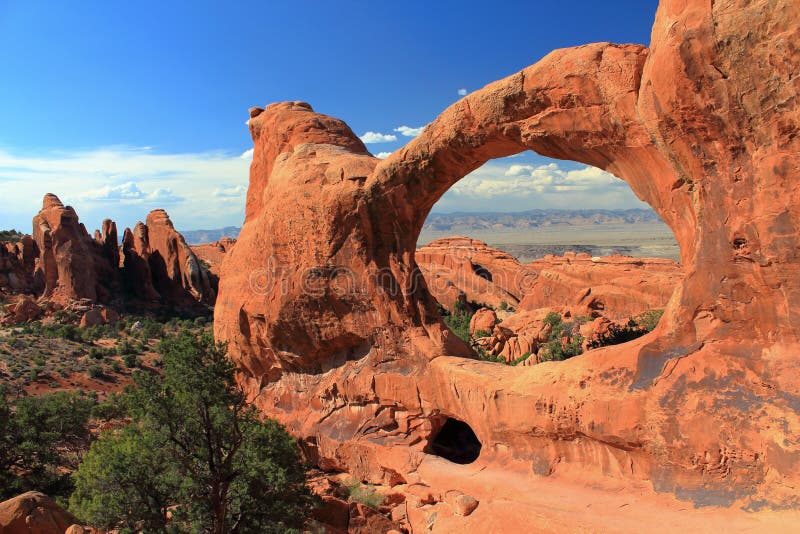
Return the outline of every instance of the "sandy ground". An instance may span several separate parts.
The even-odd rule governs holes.
[[[433,487],[454,488],[476,498],[480,503],[472,514],[465,518],[454,515],[447,504],[430,505],[408,512],[426,523],[433,517],[433,533],[474,532],[484,534],[536,533],[622,533],[645,532],[649,534],[666,533],[800,533],[800,510],[746,512],[742,510],[713,507],[695,508],[692,503],[678,500],[671,494],[656,493],[645,487],[636,488],[586,485],[555,477],[526,476],[517,472],[503,471],[475,464],[460,466],[429,455],[417,470],[425,482]]]

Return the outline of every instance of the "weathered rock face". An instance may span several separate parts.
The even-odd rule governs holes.
[[[0,534],[62,534],[72,525],[78,523],[77,519],[71,514],[59,506],[53,499],[39,492],[29,492],[0,503]]]
[[[210,306],[214,304],[216,294],[209,279],[208,274],[180,233],[176,231],[167,213],[159,209],[149,213],[146,219],[146,224],[138,223],[132,232],[127,228],[123,236],[123,269],[129,288],[143,300],[153,302],[160,298],[160,304],[180,308],[189,308],[199,303]]]
[[[24,236],[19,243],[3,243],[0,247],[0,291],[4,293],[22,293],[37,296],[48,309],[66,308],[77,302],[97,303],[119,307],[129,304],[150,308],[195,309],[213,305],[216,295],[208,274],[163,210],[155,210],[148,215],[146,224],[138,223],[133,231],[125,229],[121,254],[115,222],[106,219],[91,238],[72,207],[63,205],[55,195],[49,194],[44,197],[42,210],[33,218],[33,236]],[[15,315],[3,318],[14,320]]]
[[[232,249],[236,242],[236,239],[230,238],[224,238],[218,241],[199,245],[190,245],[191,248],[199,260],[205,262],[208,266],[208,272],[218,277],[221,264],[225,256]]]
[[[0,243],[0,292],[16,293],[33,291],[34,284],[33,277],[36,259],[39,254],[36,244],[29,235],[24,235],[19,242],[14,243],[10,242]]]
[[[105,233],[93,239],[88,233],[71,206],[64,206],[55,195],[49,194],[44,197],[42,210],[33,218],[33,238],[39,253],[35,268],[35,285],[42,288],[43,297],[56,305],[64,305],[70,301],[84,298],[108,304],[119,292],[118,259],[111,256],[116,250],[116,229],[113,222],[105,221],[103,227]]]
[[[525,265],[535,280],[519,304],[519,310],[532,310],[554,306],[568,308],[573,316],[588,315],[601,315],[613,320],[625,320],[647,311],[665,307],[682,276],[680,268],[676,263],[669,260],[650,258],[636,258],[621,256],[599,257],[593,258],[586,254],[574,254],[568,253],[561,257],[549,256]]]
[[[528,284],[536,279],[512,256],[489,246],[479,241],[463,237],[454,237],[434,241],[416,250],[415,257],[420,270],[425,278],[430,293],[447,309],[452,309],[457,301],[472,302],[497,308],[504,302],[510,306],[516,306],[525,293],[529,290]]]
[[[236,239],[230,238],[223,238],[216,242],[192,246],[190,247],[207,272],[212,289],[216,292],[218,289],[220,267],[225,256],[232,248],[236,244]]]
[[[377,161],[343,122],[313,112],[306,103],[285,103],[252,110],[249,126],[255,145],[245,223],[236,246],[223,262],[214,331],[241,367],[240,379],[261,409],[284,422],[323,468],[347,470],[364,479],[400,480],[418,477],[449,417],[467,423],[480,443],[478,464],[550,476],[637,480],[699,504],[790,507],[800,505],[799,376],[800,299],[799,256],[800,190],[794,183],[800,159],[797,64],[800,60],[800,7],[792,0],[704,2],[661,1],[649,47],[603,43],[555,51],[531,67],[473,93],[444,111],[420,136],[385,160]],[[442,324],[414,259],[415,240],[431,207],[456,181],[488,160],[529,149],[549,157],[574,160],[608,170],[628,182],[635,193],[654,208],[677,236],[684,273],[656,331],[630,343],[595,351],[564,362],[517,368],[453,357],[470,353]],[[481,503],[474,516],[492,509],[477,493]]]

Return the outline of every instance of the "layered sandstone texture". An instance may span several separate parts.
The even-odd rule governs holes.
[[[527,270],[512,256],[476,240],[464,237],[453,237],[434,241],[416,250],[415,256],[417,264],[427,283],[429,291],[444,308],[452,310],[457,302],[474,303],[495,308],[501,307],[504,301],[507,306],[516,306],[535,281],[535,273]]]
[[[122,248],[119,246],[116,225],[112,220],[103,220],[102,229],[90,236],[73,208],[65,205],[53,194],[44,197],[42,210],[33,218],[33,236],[24,236],[18,243],[3,243],[0,247],[0,291],[9,294],[21,294],[38,297],[42,309],[88,309],[96,303],[119,308],[129,304],[157,307],[187,309],[213,306],[216,295],[208,274],[163,210],[155,210],[148,215],[146,224],[139,223],[133,231],[125,229]]]
[[[385,160],[376,160],[344,122],[315,112],[306,103],[290,102],[252,109],[249,125],[255,148],[244,224],[237,244],[223,262],[214,331],[240,367],[240,379],[263,412],[280,419],[301,440],[308,455],[324,469],[348,471],[360,479],[391,484],[443,484],[481,501],[469,518],[512,516],[482,485],[470,493],[465,487],[489,475],[464,475],[457,464],[434,456],[475,464],[479,473],[514,473],[528,481],[573,479],[582,484],[616,481],[624,487],[642,486],[695,504],[781,510],[800,506],[800,363],[800,265],[799,120],[800,6],[792,0],[734,0],[711,2],[660,1],[649,47],[601,43],[554,51],[534,65],[471,94],[444,111],[421,135]],[[415,260],[415,242],[430,208],[455,182],[490,159],[526,151],[600,167],[621,178],[669,224],[680,246],[683,274],[655,331],[630,343],[593,351],[566,361],[517,368],[469,359],[472,351],[444,327]],[[447,462],[446,477],[424,469],[435,460]]]

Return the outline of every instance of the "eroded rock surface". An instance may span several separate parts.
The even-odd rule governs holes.
[[[121,309],[127,306],[146,309],[163,308],[186,310],[200,310],[213,305],[216,293],[208,273],[163,210],[154,210],[148,215],[146,224],[138,223],[133,231],[125,229],[121,248],[115,223],[107,219],[102,222],[102,229],[90,236],[73,208],[65,205],[52,193],[44,197],[42,210],[33,218],[33,236],[23,236],[18,243],[3,243],[0,247],[0,294],[19,295],[38,298],[42,310],[71,309],[78,303],[83,307],[99,304]],[[13,313],[3,317],[7,323],[16,320]]]
[[[800,222],[798,117],[800,8],[793,0],[705,2],[661,1],[649,46],[596,44],[554,51],[535,65],[473,93],[448,108],[414,140],[385,160],[374,159],[344,122],[314,112],[307,103],[287,102],[252,111],[249,125],[255,148],[244,224],[236,246],[223,262],[214,329],[240,367],[240,379],[257,405],[300,437],[309,456],[325,469],[348,471],[360,479],[397,485],[427,476],[419,471],[449,418],[468,424],[482,446],[476,465],[538,477],[614,480],[672,494],[695,504],[785,509],[800,506],[799,370],[800,300],[798,229]],[[591,352],[564,362],[515,368],[463,358],[472,352],[443,326],[415,261],[415,242],[429,210],[451,185],[486,161],[526,150],[600,167],[625,180],[670,226],[679,242],[684,273],[655,332],[629,343]],[[480,505],[467,519],[477,521],[496,510],[480,489],[466,492],[467,479],[453,471],[447,485],[478,498]]]
[[[416,250],[415,258],[431,293],[441,305],[447,309],[453,309],[456,302],[476,303],[497,308],[505,302],[507,306],[516,306],[535,280],[535,276],[521,265],[514,257],[474,239],[462,237],[454,237],[434,241]]]

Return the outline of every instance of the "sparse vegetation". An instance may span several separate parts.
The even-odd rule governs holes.
[[[450,329],[454,334],[467,343],[471,343],[471,338],[469,330],[469,326],[473,313],[469,305],[457,300],[453,310],[443,315],[443,321]]]
[[[557,313],[551,312],[545,317],[544,322],[551,325],[552,329],[547,342],[543,346],[538,353],[541,361],[562,361],[578,355],[582,353],[583,338],[579,333],[575,332],[575,323],[569,322],[563,322],[562,317]]]
[[[384,497],[371,486],[363,484],[357,480],[353,479],[343,484],[348,494],[348,500],[351,502],[356,502],[377,510],[384,503]]]

